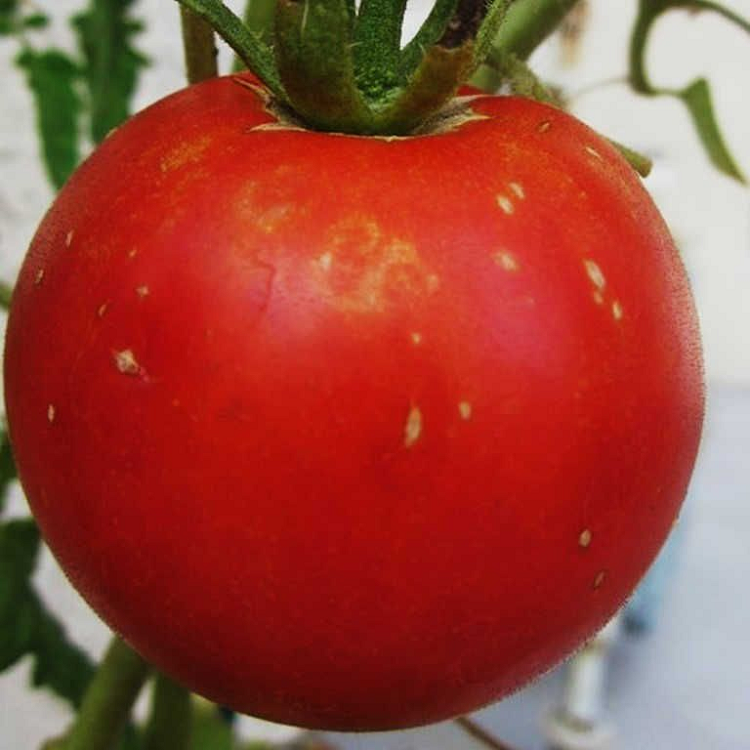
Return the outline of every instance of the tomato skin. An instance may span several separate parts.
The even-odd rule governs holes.
[[[258,94],[224,77],[177,93],[141,113],[109,137],[63,188],[32,243],[16,288],[7,333],[5,367],[7,410],[20,477],[45,537],[70,579],[99,615],[149,660],[203,695],[242,711],[289,724],[345,730],[391,729],[433,722],[475,709],[521,686],[574,649],[617,609],[656,555],[679,511],[698,448],[703,410],[702,366],[697,322],[688,283],[667,229],[633,171],[605,141],[565,113],[519,98],[478,97],[470,105],[476,117],[443,134],[393,140],[316,133],[277,127]]]

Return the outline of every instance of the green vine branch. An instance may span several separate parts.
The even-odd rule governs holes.
[[[64,745],[65,750],[111,750],[126,724],[133,705],[150,671],[149,665],[119,638],[115,637],[111,643],[100,666],[86,692],[79,712]]]
[[[13,287],[9,284],[3,281],[0,281],[0,307],[6,310],[8,310],[10,306],[13,291]]]
[[[646,49],[654,24],[663,14],[676,9],[714,12],[750,34],[750,22],[720,4],[703,0],[639,0],[639,11],[631,36],[629,59],[629,81],[634,91],[647,96],[668,96],[680,100],[687,109],[700,140],[710,160],[717,169],[737,181],[744,183],[745,178],[727,146],[715,115],[709,84],[704,78],[697,78],[681,89],[659,87],[653,84],[646,69]]]
[[[142,750],[186,750],[190,747],[192,715],[191,697],[189,691],[165,675],[158,673],[154,679],[151,714],[145,729]]]
[[[185,7],[181,7],[180,12],[186,72],[188,81],[191,85],[216,76],[218,72],[217,63],[217,52],[213,28],[204,20]]]

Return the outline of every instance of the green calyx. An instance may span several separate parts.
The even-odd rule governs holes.
[[[261,34],[245,25],[219,0],[177,0],[181,5],[207,21],[282,104],[289,106],[307,125],[320,130],[359,134],[402,135],[414,130],[441,109],[484,60],[511,0],[438,0],[412,42],[401,48],[401,36],[406,0],[363,0],[357,11],[353,0],[276,0],[273,31]]]

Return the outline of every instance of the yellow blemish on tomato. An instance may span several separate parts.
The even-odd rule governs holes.
[[[203,134],[194,140],[181,143],[174,147],[164,156],[160,160],[160,169],[162,173],[167,173],[189,164],[194,164],[200,160],[213,141],[212,137],[207,134]]]
[[[515,209],[513,204],[511,200],[505,195],[500,194],[496,196],[496,201],[498,206],[505,214],[509,215],[513,214]]]
[[[467,421],[471,418],[472,412],[472,406],[470,402],[466,401],[461,401],[458,405],[459,414],[463,420]]]
[[[602,291],[606,285],[606,280],[602,271],[598,264],[594,261],[590,259],[585,259],[583,262],[587,275],[596,288]]]
[[[70,247],[72,243],[74,236],[74,232],[75,231],[71,230],[67,233],[65,240],[65,245],[66,247]]]
[[[519,199],[525,199],[525,191],[523,187],[520,183],[516,182],[512,182],[508,184],[510,189]]]
[[[47,408],[47,418],[49,423],[53,423],[55,418],[55,409],[54,405],[50,404],[49,404]]]
[[[412,332],[411,335],[411,339],[413,343],[413,344],[417,346],[421,344],[422,340],[422,334],[418,332]]]
[[[38,286],[41,285],[45,275],[45,270],[44,268],[40,268],[37,272],[34,279],[34,284]]]
[[[593,584],[593,589],[599,589],[602,585],[606,577],[606,572],[602,570],[598,572],[594,579]]]
[[[592,535],[591,530],[587,528],[582,531],[579,536],[578,542],[580,547],[584,548],[588,548],[592,540]]]
[[[135,291],[139,298],[143,299],[148,295],[150,291],[148,285],[142,285],[137,287]]]
[[[589,154],[598,159],[601,160],[603,159],[602,155],[594,148],[589,145],[585,145],[585,149]]]
[[[440,278],[428,268],[419,255],[414,244],[403,239],[386,235],[377,222],[365,217],[349,217],[331,228],[324,252],[313,266],[312,282],[317,286],[317,293],[331,305],[345,312],[362,313],[380,312],[400,300],[411,301],[418,297],[433,294],[440,286]],[[336,261],[329,266],[320,260],[327,254]]]
[[[623,309],[621,304],[617,299],[612,304],[612,314],[614,319],[618,321],[622,319],[623,315]]]
[[[504,270],[510,272],[516,272],[519,268],[519,264],[516,258],[511,253],[504,251],[493,254],[494,261]]]
[[[130,375],[135,375],[139,373],[141,369],[131,349],[125,349],[125,350],[113,352],[113,358],[116,366],[120,373]]]
[[[422,415],[420,409],[416,406],[412,406],[408,415],[404,430],[404,446],[408,448],[412,447],[420,438],[422,430]]]
[[[318,264],[323,271],[327,271],[331,268],[333,260],[333,255],[329,250],[321,255],[318,259]]]
[[[279,204],[270,207],[256,216],[255,221],[256,225],[266,234],[271,234],[275,232],[292,213],[292,206],[288,204]]]

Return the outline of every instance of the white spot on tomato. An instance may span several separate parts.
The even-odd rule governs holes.
[[[140,366],[137,361],[131,348],[119,351],[115,351],[113,354],[113,358],[118,371],[127,375],[137,375],[141,370]]]
[[[584,548],[588,548],[592,540],[592,533],[590,529],[586,528],[580,533],[578,541],[580,547]]]
[[[103,318],[107,311],[109,305],[106,302],[101,304],[97,310],[97,315],[99,318]]]
[[[42,284],[45,274],[45,270],[44,268],[40,268],[37,272],[34,279],[34,283],[38,286]]]
[[[597,159],[602,160],[603,158],[602,156],[596,149],[589,145],[585,145],[585,150],[592,156]]]
[[[597,289],[602,290],[606,287],[606,280],[602,271],[598,264],[594,261],[590,259],[584,259],[583,263],[588,277]]]
[[[597,290],[595,290],[592,294],[593,299],[596,304],[599,305],[603,305],[604,301],[604,297],[601,291]]]
[[[510,190],[515,194],[517,198],[521,199],[525,199],[525,191],[523,187],[520,183],[516,182],[510,182],[509,185]]]
[[[538,132],[543,133],[549,131],[552,125],[551,121],[547,120],[543,120],[538,126]]]
[[[622,304],[616,299],[612,304],[612,314],[614,319],[618,321],[622,319],[623,315],[623,311]]]
[[[404,446],[408,448],[412,447],[420,438],[422,431],[422,414],[420,410],[417,406],[412,406],[409,412],[404,429]]]
[[[499,208],[507,215],[513,214],[515,209],[511,199],[504,195],[500,194],[496,196],[496,201]]]
[[[71,230],[67,233],[65,240],[65,246],[69,248],[71,246],[74,236],[74,232],[75,231]]]
[[[417,346],[421,344],[422,340],[422,334],[418,332],[412,332],[410,337],[414,345]]]
[[[128,253],[128,258],[132,259],[133,258],[137,255],[137,251],[138,252],[136,248],[132,248]]]
[[[136,293],[138,297],[142,299],[149,295],[150,291],[148,285],[141,285],[136,288]]]
[[[466,421],[470,419],[472,414],[472,406],[470,402],[464,400],[459,403],[458,406],[459,413],[462,419]]]
[[[428,293],[434,293],[440,286],[440,278],[435,274],[429,274],[426,279],[426,286]]]
[[[55,418],[56,411],[54,405],[50,404],[49,404],[47,408],[47,418],[49,423],[53,423]]]
[[[504,251],[496,253],[493,257],[494,261],[502,268],[506,271],[511,272],[517,271],[519,268],[519,264],[516,258],[511,253]]]

